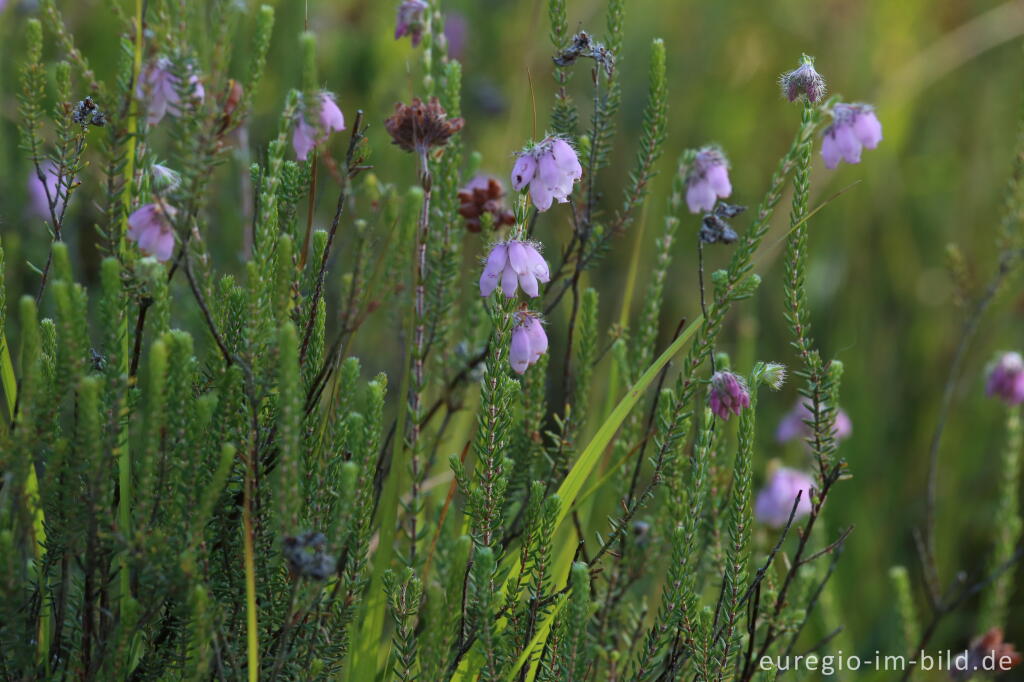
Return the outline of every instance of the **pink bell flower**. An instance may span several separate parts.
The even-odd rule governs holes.
[[[152,255],[159,261],[166,261],[170,259],[173,253],[175,241],[174,229],[169,220],[176,212],[174,208],[154,203],[142,205],[128,217],[129,229],[127,233],[128,238],[136,243],[140,249]]]

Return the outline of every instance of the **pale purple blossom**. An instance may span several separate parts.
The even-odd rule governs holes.
[[[774,528],[779,528],[785,525],[788,521],[798,494],[800,498],[794,516],[794,520],[804,517],[812,511],[811,491],[814,486],[813,479],[804,472],[780,466],[773,474],[757,496],[754,510],[757,520]]]
[[[58,166],[52,161],[47,160],[41,163],[39,168],[45,180],[40,180],[34,168],[30,171],[27,187],[29,199],[29,203],[32,213],[46,220],[51,219],[50,206],[50,200],[55,202],[54,212],[59,216],[63,209],[66,196],[66,187],[62,196],[58,196]]]
[[[172,257],[175,241],[174,230],[169,219],[175,212],[174,208],[154,203],[142,205],[128,217],[129,228],[127,232],[128,238],[136,243],[140,249],[152,255],[159,261],[167,261]]]
[[[322,92],[317,95],[318,110],[317,115],[318,126],[308,122],[304,114],[300,114],[297,119],[292,142],[297,158],[302,161],[307,160],[309,153],[317,146],[325,142],[331,133],[345,130],[345,123],[344,116],[331,93]]]
[[[688,207],[691,213],[709,212],[714,208],[716,201],[720,198],[724,199],[730,196],[732,189],[728,174],[728,162],[720,150],[715,147],[708,146],[698,151],[688,170],[686,181],[687,188],[686,199]]]
[[[533,313],[525,311],[514,312],[515,325],[512,330],[509,353],[509,361],[512,368],[517,374],[523,374],[529,366],[534,365],[548,349],[548,340],[541,321],[538,316]]]
[[[718,371],[713,374],[708,398],[710,407],[713,413],[722,420],[728,420],[732,414],[739,415],[742,410],[750,406],[750,397],[749,390],[743,378],[731,372],[725,371]]]
[[[444,35],[447,41],[447,53],[450,58],[461,61],[464,53],[469,33],[469,23],[464,15],[456,11],[453,11],[445,15],[444,30]]]
[[[1019,352],[1006,352],[1001,354],[989,368],[986,389],[986,394],[990,397],[997,397],[1009,405],[1017,405],[1024,402],[1024,360]]]
[[[424,13],[429,7],[428,3],[423,0],[404,0],[399,6],[397,12],[395,35],[396,40],[408,35],[414,47],[420,43],[424,29]]]
[[[488,256],[479,282],[481,297],[489,296],[500,284],[503,294],[508,298],[514,297],[518,286],[530,297],[539,296],[539,284],[551,281],[548,265],[538,250],[536,243],[514,240],[494,244]]]
[[[152,126],[160,122],[166,114],[181,116],[181,79],[174,73],[171,61],[165,57],[161,57],[145,68],[140,76],[136,89],[136,98],[145,101],[147,110],[147,123]],[[205,97],[205,90],[197,74],[191,73],[188,79],[188,87],[185,95],[194,102],[202,102]]]
[[[781,443],[787,442],[798,438],[803,439],[809,438],[812,434],[811,428],[807,422],[813,421],[813,413],[805,400],[801,399],[794,406],[792,410],[783,417],[776,430],[776,440]],[[852,434],[852,422],[846,412],[840,408],[836,410],[833,428],[833,437],[838,441],[844,440]]]
[[[512,183],[517,192],[529,187],[531,198],[538,211],[546,211],[551,207],[553,199],[566,204],[575,184],[582,178],[582,168],[575,150],[567,141],[559,137],[548,137],[541,142],[521,152],[514,165],[512,173]]]
[[[874,149],[883,138],[881,125],[872,106],[865,104],[847,104],[839,103],[834,106],[831,112],[834,122],[825,130],[822,143],[821,154],[828,169],[835,169],[841,160],[853,164],[860,162],[862,148]]]

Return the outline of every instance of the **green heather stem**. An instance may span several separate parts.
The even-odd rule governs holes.
[[[656,672],[657,655],[678,631],[682,636],[684,649],[692,650],[698,637],[695,627],[698,596],[696,587],[699,532],[708,490],[708,467],[714,430],[705,427],[701,429],[692,455],[688,458],[685,488],[687,492],[687,505],[680,523],[671,537],[672,549],[670,562],[655,623],[648,631],[636,663],[632,679],[639,681],[653,679]],[[702,425],[712,424],[710,411],[705,410]]]
[[[424,365],[426,358],[426,326],[427,249],[430,238],[430,211],[432,180],[427,148],[422,148],[419,154],[419,169],[423,198],[418,220],[415,243],[414,276],[415,299],[413,313],[413,340],[411,348],[411,384],[409,395],[408,449],[410,458],[411,490],[411,500],[407,507],[410,543],[408,565],[414,568],[417,564],[417,545],[419,538],[417,526],[421,509],[420,490],[424,473],[421,469],[421,456],[422,446],[420,440],[423,415],[422,404],[425,387]]]
[[[128,228],[127,219],[131,211],[133,197],[131,189],[135,172],[139,107],[137,97],[129,97],[129,110],[127,120],[125,167],[123,176],[126,190],[122,192],[122,220],[118,232],[118,252],[121,259],[125,260],[127,249],[126,233]],[[128,429],[120,429],[117,446],[119,503],[118,512],[118,524],[120,532],[127,537],[131,537],[132,493],[132,463]],[[119,606],[121,619],[126,623],[132,621],[133,600],[131,593],[131,576],[126,558],[121,556],[119,575]],[[143,22],[144,0],[135,0],[134,48],[131,74],[133,82],[141,72],[144,35]],[[121,338],[120,369],[122,376],[128,377],[130,369],[130,343],[129,324],[131,297],[123,297],[125,310],[119,321],[119,333]],[[117,409],[119,413],[128,411],[127,405],[118,404]]]
[[[1020,404],[1007,409],[1006,424],[1006,444],[1002,451],[1000,465],[994,468],[999,477],[996,512],[990,525],[995,531],[995,545],[988,561],[989,572],[994,572],[1011,559],[1022,535],[1022,521],[1019,509],[1021,474],[1021,457],[1024,444],[1024,428],[1022,424]],[[979,632],[985,632],[994,627],[1006,627],[1010,625],[1008,609],[1014,588],[1016,570],[1011,568],[997,578],[983,596],[977,627]]]
[[[717,680],[724,680],[734,665],[732,658],[743,638],[736,631],[745,610],[740,600],[747,581],[752,520],[751,505],[751,472],[755,434],[758,378],[752,375],[748,382],[750,393],[750,406],[740,414],[739,443],[734,465],[729,506],[729,543],[727,547],[722,606],[724,631],[720,641],[714,641],[709,648],[716,661],[708,667],[717,671]]]
[[[656,461],[664,461],[674,453],[685,433],[692,401],[697,388],[697,371],[709,357],[727,314],[735,301],[750,296],[760,281],[756,274],[751,274],[753,257],[770,227],[771,218],[780,199],[788,177],[798,163],[800,149],[809,143],[813,135],[815,124],[814,118],[803,121],[789,150],[779,161],[767,191],[759,206],[753,223],[737,245],[728,269],[715,278],[715,296],[708,308],[708,317],[696,320],[690,325],[699,325],[697,335],[682,365],[667,417],[659,422],[655,437],[657,448]]]
[[[920,622],[914,602],[908,571],[904,566],[899,565],[891,567],[889,573],[896,594],[897,607],[902,635],[902,647],[899,651],[909,656],[916,654],[912,649],[920,639]]]

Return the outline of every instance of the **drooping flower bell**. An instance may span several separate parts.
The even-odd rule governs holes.
[[[814,417],[810,408],[804,399],[800,399],[794,406],[781,420],[776,431],[776,440],[781,444],[798,438],[805,439],[811,436],[812,432],[807,422],[812,421]],[[852,434],[852,421],[845,411],[840,408],[836,410],[835,421],[833,428],[833,437],[838,441],[844,440]]]
[[[583,171],[575,150],[565,139],[551,136],[531,147],[526,149],[519,154],[512,171],[512,184],[517,192],[529,187],[531,198],[538,211],[547,211],[551,206],[554,199],[560,203],[567,203],[575,183],[581,179]]]
[[[310,123],[307,119],[308,112],[301,113],[297,118],[292,141],[296,156],[301,161],[307,160],[309,153],[317,146],[325,142],[331,133],[346,130],[344,116],[331,93],[325,91],[319,93],[317,97],[317,120],[318,126]]]
[[[466,228],[471,232],[477,233],[481,231],[481,217],[488,213],[492,219],[492,224],[495,229],[505,225],[512,225],[515,221],[513,213],[506,208],[502,201],[505,194],[504,188],[496,178],[481,175],[474,178],[465,186],[459,190],[458,196],[460,203],[459,213],[466,221]]]
[[[515,295],[517,288],[521,288],[531,298],[539,295],[539,283],[545,283],[551,280],[548,265],[538,250],[536,243],[514,240],[495,244],[488,256],[479,282],[481,297],[489,296],[500,285],[503,293],[508,299]]]
[[[450,137],[462,129],[465,121],[461,118],[449,118],[436,97],[432,97],[426,104],[419,98],[414,98],[410,105],[396,103],[394,114],[385,120],[385,128],[392,138],[394,144],[406,151],[424,154],[432,147],[441,147],[446,145]]]
[[[33,214],[46,220],[51,220],[50,201],[55,202],[55,212],[59,218],[63,209],[66,196],[57,196],[58,188],[58,166],[53,161],[47,160],[40,164],[39,169],[43,176],[42,182],[34,169],[29,173],[28,186],[29,205]]]
[[[444,18],[444,36],[447,42],[447,53],[449,58],[461,61],[465,53],[466,47],[470,33],[470,24],[465,15],[457,11],[447,12]]]
[[[155,203],[150,203],[142,206],[133,212],[128,219],[129,228],[127,232],[128,238],[136,243],[141,250],[153,255],[158,261],[167,261],[172,257],[175,241],[174,230],[169,219],[177,212],[172,207]]]
[[[860,162],[862,148],[875,149],[882,139],[882,128],[872,106],[865,104],[849,104],[839,103],[834,106],[831,112],[834,122],[825,130],[822,143],[821,154],[827,169],[836,169],[840,160],[853,164]]]
[[[783,94],[791,103],[801,97],[805,97],[810,103],[816,103],[823,98],[826,92],[826,84],[824,78],[815,70],[812,57],[804,55],[801,60],[801,64],[795,70],[782,74],[779,79]]]
[[[997,397],[1009,405],[1016,405],[1024,402],[1024,359],[1018,352],[1004,352],[989,366],[986,387],[986,394],[990,397]]]
[[[779,528],[785,525],[788,521],[798,494],[800,498],[794,516],[794,520],[804,517],[812,511],[811,491],[814,486],[813,479],[804,472],[780,466],[771,476],[756,498],[754,512],[757,520],[774,528]]]
[[[708,399],[710,407],[713,413],[722,420],[728,420],[732,414],[738,415],[750,405],[750,396],[748,387],[742,377],[731,372],[725,371],[719,371],[714,373],[711,379],[711,386]]]
[[[205,97],[205,91],[201,81],[196,73],[190,73],[187,85],[183,88],[180,78],[174,73],[171,61],[162,56],[143,70],[136,88],[136,97],[146,102],[147,116],[147,123],[152,126],[160,122],[167,113],[177,117],[182,115],[182,94],[194,103],[201,103]]]
[[[526,311],[519,311],[514,313],[515,323],[511,335],[509,354],[509,361],[512,368],[517,374],[523,374],[529,366],[534,365],[548,349],[548,340],[541,321],[536,314]]]
[[[415,48],[421,41],[424,29],[424,13],[429,7],[428,3],[423,0],[405,0],[398,6],[397,13],[395,35],[396,40],[408,35],[411,39],[412,44]]]
[[[728,163],[720,149],[709,145],[698,151],[688,170],[686,178],[686,202],[691,213],[711,212],[718,198],[729,198],[732,189],[728,174]]]

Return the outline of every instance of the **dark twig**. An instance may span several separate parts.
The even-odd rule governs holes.
[[[350,181],[358,174],[363,167],[359,160],[355,160],[355,152],[359,143],[363,138],[362,125],[363,111],[358,109],[356,116],[346,155],[345,167],[335,212],[328,235],[327,243],[322,256],[316,281],[316,285],[310,303],[307,320],[299,355],[300,366],[305,358],[315,324],[316,312],[320,300],[323,295],[323,288],[332,245],[343,213]]]
[[[140,300],[138,317],[136,322],[133,349],[130,365],[129,376],[132,377],[136,376],[141,355],[142,341],[145,321],[147,312],[154,300],[150,297],[146,297]]]
[[[962,365],[985,312],[996,296],[1006,279],[1013,271],[1022,254],[1021,248],[1003,252],[997,270],[983,294],[976,302],[973,309],[963,324],[961,334],[945,383],[936,424],[930,443],[925,516],[925,528],[922,546],[924,554],[922,558],[925,566],[926,585],[933,603],[937,602],[939,578],[935,556],[935,506],[937,494],[938,460],[940,445],[960,376]]]
[[[982,579],[963,589],[959,594],[947,601],[939,603],[933,611],[932,617],[913,651],[922,651],[930,642],[943,618],[953,612],[969,599],[978,594],[1024,558],[1024,542],[1018,542],[1017,548],[1010,558]],[[901,678],[901,682],[908,682],[913,672],[917,660],[912,660]]]

